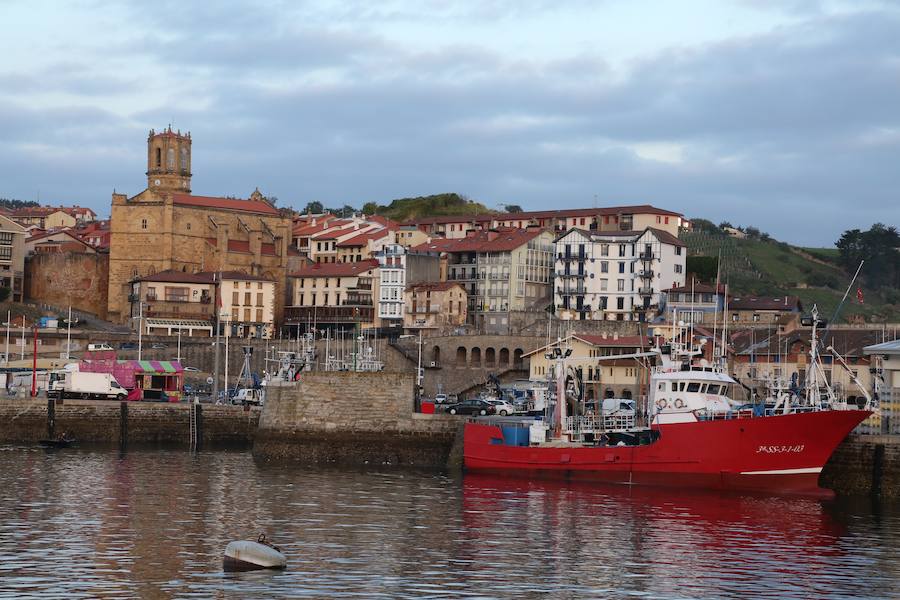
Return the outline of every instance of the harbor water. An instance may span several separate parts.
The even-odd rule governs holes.
[[[894,505],[875,505],[869,500],[829,500],[558,483],[401,471],[382,472],[317,469],[254,462],[249,452],[223,451],[194,454],[176,450],[42,449],[9,445],[0,449],[0,597],[19,598],[547,598],[887,598],[900,596],[900,513]],[[287,554],[288,569],[281,572],[224,573],[222,553],[229,540],[255,538],[263,531]]]

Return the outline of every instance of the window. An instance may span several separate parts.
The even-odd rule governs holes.
[[[620,291],[625,291],[625,280],[623,279],[618,279],[617,282],[617,290]]]
[[[12,246],[0,246],[0,260],[7,261],[12,261]]]
[[[618,297],[617,300],[617,310],[623,310],[624,308],[624,298],[622,297]]]
[[[601,244],[601,256],[608,256],[609,254],[609,245],[607,244]],[[608,217],[606,217],[607,221],[608,223]]]
[[[181,154],[180,159],[180,167],[183,171],[188,169],[187,148],[182,146],[180,154]]]
[[[681,273],[683,272],[683,268],[682,265],[678,264],[677,263],[674,267],[675,274],[676,273]]]
[[[263,306],[263,294],[261,293],[257,293],[257,300],[256,305],[259,306]]]
[[[245,288],[248,289],[252,286],[248,280],[246,283],[245,281]],[[249,302],[246,303],[249,304]]]
[[[232,295],[232,304],[234,305],[238,305],[239,303],[239,293],[240,292],[234,291]]]
[[[691,393],[691,392],[695,393],[699,391],[700,387],[701,384],[697,382],[689,382],[687,388],[687,392]]]
[[[231,313],[231,320],[234,321],[238,321],[239,317],[239,312],[238,308],[234,307],[233,306]]]
[[[624,244],[620,244],[619,247],[619,256],[624,258],[626,250],[626,245]]]
[[[157,168],[161,168],[162,163],[161,154],[161,149],[156,147],[155,160],[156,158],[155,163]]]
[[[169,148],[167,152],[167,170],[175,170],[175,152],[173,148]]]
[[[244,322],[250,322],[251,318],[251,309],[245,307],[244,312]]]
[[[625,273],[625,263],[623,262],[619,262],[618,265],[619,269],[619,273]]]
[[[601,273],[608,273],[609,269],[608,268],[608,264],[610,264],[606,261],[601,261],[600,265],[601,269]]]
[[[256,322],[263,322],[263,310],[261,309],[256,309]]]
[[[147,219],[142,219],[141,224],[141,228],[143,229],[147,229],[148,225],[148,223]]]
[[[708,387],[708,393],[712,395],[717,395],[719,394],[720,386],[717,384],[710,384]]]
[[[186,228],[189,232],[191,229],[191,223],[188,222],[186,225]]]
[[[607,291],[608,287],[608,279],[604,278],[600,279],[600,290],[603,291]]]
[[[248,306],[252,305],[252,301],[251,296],[253,295],[249,292],[244,293],[244,300],[243,304],[244,306]]]
[[[5,245],[11,245],[13,241],[13,234],[10,232],[0,232],[0,244]]]
[[[171,287],[167,286],[165,289],[165,300],[171,302],[187,302],[189,297],[189,288],[185,287]]]
[[[680,246],[676,246],[675,249],[675,254],[679,256],[682,254],[682,247]]]
[[[257,289],[262,290],[263,288],[263,284],[262,282],[258,282]]]

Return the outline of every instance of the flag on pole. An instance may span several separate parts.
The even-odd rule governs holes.
[[[864,303],[864,297],[861,288],[857,288],[857,299],[860,305]]]

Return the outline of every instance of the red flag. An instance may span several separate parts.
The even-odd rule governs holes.
[[[857,299],[860,304],[863,304],[864,302],[863,292],[862,292],[861,288],[857,288]]]

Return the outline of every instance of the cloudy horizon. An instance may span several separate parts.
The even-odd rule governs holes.
[[[900,222],[900,6],[880,1],[599,1],[493,0],[466,3],[390,0],[374,5],[361,1],[192,3],[170,0],[153,3],[76,0],[65,2],[11,0],[0,6],[0,50],[7,59],[0,67],[0,197],[88,206],[107,216],[113,189],[132,196],[145,188],[147,131],[172,126],[192,133],[194,194],[247,196],[255,188],[298,210],[312,200],[335,207],[447,192],[457,192],[494,208],[516,203],[526,210],[645,204],[737,225],[753,225],[779,239],[802,245],[829,246],[845,229]]]

